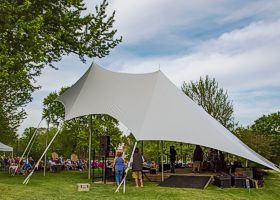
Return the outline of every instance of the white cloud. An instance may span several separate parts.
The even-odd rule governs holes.
[[[280,111],[279,102],[280,96],[279,92],[275,91],[270,91],[271,94],[267,94],[267,91],[257,92],[259,94],[255,94],[254,95],[255,91],[251,92],[243,93],[237,93],[232,94],[234,101],[235,116],[241,123],[244,126],[252,124],[255,120],[263,115],[265,115]]]
[[[254,1],[230,1],[226,0],[210,1],[191,1],[179,0],[175,1],[163,0],[150,1],[146,0],[111,0],[110,5],[110,12],[116,10],[116,26],[119,34],[124,36],[124,41],[120,48],[114,49],[112,54],[99,62],[107,64],[103,66],[118,71],[137,73],[156,71],[159,67],[179,88],[183,81],[198,80],[200,76],[209,75],[216,78],[222,88],[228,89],[229,95],[233,99],[236,113],[236,118],[246,123],[251,122],[261,115],[279,110],[279,105],[275,100],[275,93],[279,93],[280,79],[280,62],[279,58],[280,46],[280,17],[279,13],[280,1],[268,1],[264,0]],[[69,56],[59,63],[60,71],[55,71],[47,68],[38,82],[43,86],[40,93],[35,93],[33,102],[27,108],[29,115],[21,127],[36,126],[41,115],[42,98],[52,91],[58,90],[63,86],[73,84],[85,71],[90,63],[82,65],[80,61]],[[192,43],[197,46],[187,51],[179,51],[167,56],[156,55],[152,53],[147,57],[143,57],[127,48],[127,46],[137,47],[143,51],[150,47],[149,41],[157,40],[159,44],[166,42],[186,48]],[[220,29],[224,33],[211,39],[200,38],[200,36],[189,36],[202,29],[213,31]],[[240,21],[256,21],[245,27],[225,32],[223,27]],[[91,6],[90,10],[94,10],[94,5],[101,0],[93,1],[86,0],[87,4]],[[265,93],[266,88],[277,88],[269,90],[269,94]],[[267,95],[268,99],[259,98]],[[211,34],[205,31],[204,35]]]
[[[233,12],[228,12],[228,14],[220,19],[221,24],[222,23],[226,23],[234,21],[241,20],[245,18],[253,17],[259,19],[259,18],[268,19],[277,19],[279,16],[279,12],[280,2],[277,0],[269,0],[271,1],[263,0],[256,0],[254,1],[240,1],[239,4],[234,1],[231,2],[232,6],[228,8]]]
[[[31,104],[31,106],[28,106],[26,110],[27,110],[28,117],[26,118],[17,131],[20,136],[23,133],[26,128],[31,127],[37,127],[42,117],[41,112],[42,114],[42,109],[40,108],[33,108]],[[43,121],[40,126],[40,127],[45,126],[45,124]]]
[[[60,69],[56,70],[52,68],[48,67],[43,70],[42,74],[38,79],[38,84],[42,86],[41,90],[39,91],[44,92],[52,92],[55,90],[60,90],[60,88],[66,86],[70,86],[76,82],[85,72],[90,64],[90,62],[84,64],[75,56],[71,55],[71,56],[66,57],[61,61],[59,62],[54,65]]]
[[[215,39],[206,41],[197,47],[194,52],[180,56],[162,56],[147,58],[137,57],[126,59],[124,54],[118,59],[123,61],[121,66],[116,66],[117,61],[112,63],[109,68],[120,68],[126,72],[139,73],[143,72],[154,71],[158,69],[160,64],[163,71],[179,86],[185,80],[196,80],[201,76],[208,74],[220,80],[224,86],[237,89],[242,86],[244,90],[253,87],[268,86],[280,84],[280,72],[279,68],[280,62],[279,58],[280,46],[280,21],[273,21],[275,22],[265,23],[261,22],[253,23],[245,28],[226,33]]]
[[[164,35],[169,35],[176,32],[177,29],[184,29],[188,26],[190,28],[194,26],[194,23],[204,19],[213,14],[223,11],[224,1],[202,1],[204,0],[193,1],[177,0],[176,2],[167,0],[156,0],[152,1],[146,0],[132,0],[128,1],[120,0],[115,0],[110,2],[110,12],[116,9],[116,26],[119,30],[119,34],[124,36],[125,44],[133,43]]]
[[[231,98],[234,102],[236,114],[236,118],[248,123],[252,121],[261,115],[277,111],[279,104],[276,104],[273,99],[260,99],[255,97],[255,93],[259,91],[259,94],[262,98],[268,94],[264,92],[264,88],[277,88],[270,91],[270,96],[279,92],[280,82],[280,62],[279,58],[280,46],[280,20],[270,22],[257,22],[238,30],[222,34],[219,38],[206,41],[202,43],[191,53],[177,57],[171,56],[163,56],[148,58],[135,58],[125,59],[125,54],[118,58],[126,61],[120,66],[116,66],[114,61],[110,66],[110,68],[120,69],[125,72],[138,73],[154,71],[158,69],[160,63],[161,69],[179,88],[183,81],[197,80],[202,76],[209,75],[217,79],[221,87],[227,89]],[[244,93],[244,91],[255,91],[252,93]]]
[[[276,0],[272,1],[261,0],[257,1],[230,1],[226,0],[208,1],[203,0],[191,1],[179,0],[175,1],[165,0],[140,0],[131,0],[127,1],[123,0],[111,0],[109,6],[110,14],[114,9],[116,12],[116,18],[115,26],[118,30],[120,35],[124,35],[124,42],[127,44],[137,43],[154,38],[162,38],[163,34],[167,37],[178,36],[178,31],[194,32],[198,29],[214,25],[213,24],[221,26],[241,20],[245,20],[249,18],[262,18],[269,19],[279,17],[280,2]]]

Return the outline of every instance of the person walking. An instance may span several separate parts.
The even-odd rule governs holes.
[[[200,172],[201,164],[203,160],[203,153],[204,155],[202,148],[201,149],[200,145],[196,145],[196,147],[194,151],[193,158],[193,168],[192,170],[194,174],[196,171],[197,168],[198,174]]]
[[[139,149],[137,148],[136,148],[133,156],[132,169],[132,175],[135,180],[136,187],[139,187],[138,180],[140,180],[140,186],[143,187],[142,170],[144,160],[142,155],[139,153]]]
[[[121,182],[123,177],[124,165],[124,159],[122,157],[122,152],[117,152],[117,157],[114,159],[113,168],[115,171],[115,176],[117,185],[119,185]]]
[[[174,146],[170,146],[170,161],[171,169],[171,173],[175,173],[175,165],[176,157],[177,153]]]

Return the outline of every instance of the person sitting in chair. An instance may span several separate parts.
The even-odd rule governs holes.
[[[24,174],[26,174],[26,175],[30,173],[32,170],[32,166],[28,160],[26,159],[24,163],[23,170],[24,170]]]

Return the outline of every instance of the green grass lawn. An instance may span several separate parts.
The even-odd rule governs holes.
[[[222,199],[245,199],[276,200],[280,200],[280,173],[274,172],[269,172],[265,179],[265,187],[258,189],[250,189],[252,190],[237,188],[222,189],[210,184],[207,189],[203,190],[197,189],[185,189],[161,187],[157,186],[157,183],[145,182],[144,188],[135,188],[132,181],[127,183],[127,190],[126,194],[118,193],[114,193],[116,186],[112,184],[106,184],[106,185],[98,183],[91,184],[91,190],[88,192],[77,192],[76,184],[89,182],[87,179],[87,172],[71,171],[58,173],[48,173],[44,178],[42,173],[35,172],[28,185],[23,185],[24,176],[16,176],[12,177],[7,174],[7,172],[0,172],[0,200],[7,200],[12,199],[25,200],[36,199],[40,200],[47,199],[65,199],[69,200],[84,199],[99,199],[103,200],[108,199],[124,199],[128,200],[133,199],[186,199],[191,200],[200,199],[213,199],[217,200]]]

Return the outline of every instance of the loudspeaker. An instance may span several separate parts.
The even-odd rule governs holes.
[[[170,170],[170,164],[163,164],[163,171],[165,171]],[[161,172],[162,170],[162,166],[160,163],[159,168],[159,172]]]
[[[110,146],[110,137],[108,136],[100,136],[99,145],[99,156],[105,157],[104,156],[108,157],[109,156]]]

